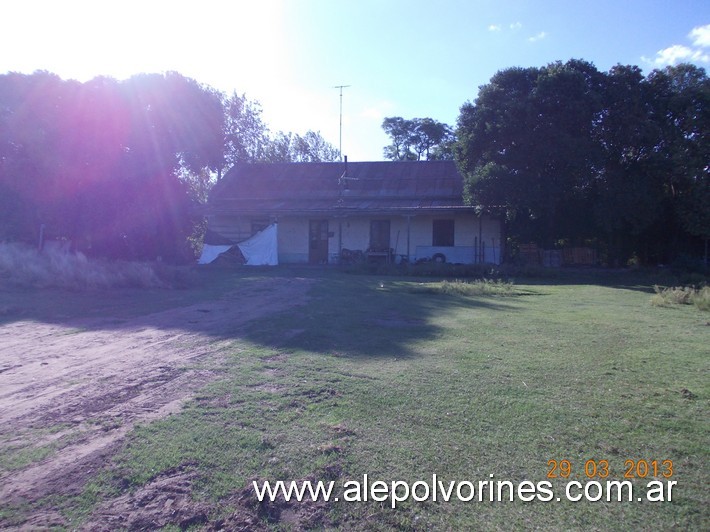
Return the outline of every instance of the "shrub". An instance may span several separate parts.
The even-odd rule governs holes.
[[[707,311],[710,310],[710,286],[704,286],[700,288],[690,287],[672,287],[664,288],[654,285],[655,294],[651,297],[651,304],[655,306],[669,306],[681,304],[692,304],[701,310]]]
[[[417,292],[436,293],[441,294],[471,296],[510,296],[516,294],[513,283],[500,280],[482,279],[471,281],[465,281],[457,279],[452,281],[445,280],[440,282],[430,283],[422,283],[414,287],[412,291]]]
[[[706,311],[710,311],[710,286],[705,286],[701,289],[696,291],[692,299],[693,304],[701,310]]]
[[[28,287],[55,287],[79,290],[121,287],[148,288],[162,288],[173,286],[173,280],[180,278],[173,271],[173,267],[160,265],[157,273],[156,266],[148,263],[98,260],[91,260],[81,253],[70,253],[54,248],[48,248],[40,252],[32,247],[20,244],[0,244],[0,278],[13,285]],[[181,285],[186,282],[181,279]]]

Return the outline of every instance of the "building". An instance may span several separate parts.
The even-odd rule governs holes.
[[[278,229],[276,239],[278,263],[335,264],[353,256],[392,262],[427,260],[455,263],[501,263],[502,223],[497,217],[478,213],[476,208],[465,204],[463,197],[463,180],[453,161],[353,162],[341,162],[317,163],[261,163],[236,165],[213,187],[207,206],[209,235],[206,244],[226,244],[243,242],[276,222]]]

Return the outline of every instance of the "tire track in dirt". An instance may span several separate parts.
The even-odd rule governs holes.
[[[19,321],[0,326],[0,445],[22,447],[47,445],[65,438],[65,446],[42,460],[15,471],[0,473],[0,500],[7,504],[30,503],[51,494],[79,493],[86,482],[114,451],[135,423],[153,420],[178,411],[193,392],[217,376],[207,368],[193,367],[216,354],[239,338],[250,321],[305,303],[311,280],[299,278],[269,278],[252,281],[218,300],[168,310],[129,320],[98,318],[54,324]]]

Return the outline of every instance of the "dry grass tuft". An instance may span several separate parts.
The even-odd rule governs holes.
[[[513,283],[500,280],[482,279],[467,281],[457,279],[452,281],[444,280],[440,282],[426,283],[422,283],[413,290],[415,292],[423,292],[463,296],[509,296],[516,295],[515,287]]]
[[[11,244],[0,244],[0,279],[13,285],[25,287],[54,287],[78,290],[87,289],[98,289],[124,287],[143,288],[163,288],[168,286],[149,263],[125,262],[113,262],[102,260],[91,260],[81,253],[69,253],[56,249],[46,249],[40,252],[34,248],[26,245],[13,243]]]
[[[664,288],[654,284],[655,293],[651,298],[651,304],[655,306],[668,306],[685,304],[694,305],[701,310],[710,311],[710,286],[704,286],[700,288],[690,287],[670,287]]]

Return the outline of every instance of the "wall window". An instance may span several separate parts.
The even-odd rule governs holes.
[[[450,247],[454,246],[454,219],[448,220],[433,220],[433,232],[432,245],[435,246]]]

